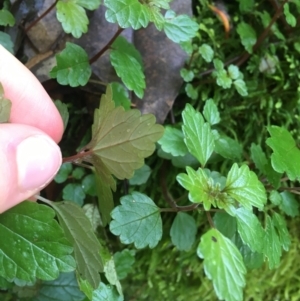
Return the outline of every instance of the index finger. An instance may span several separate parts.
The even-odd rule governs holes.
[[[12,123],[26,124],[37,128],[49,135],[54,141],[59,142],[63,133],[63,123],[60,115],[53,102],[40,83],[34,75],[20,62],[10,53],[0,45],[0,81],[4,87],[5,97],[12,101],[12,107],[10,121]]]

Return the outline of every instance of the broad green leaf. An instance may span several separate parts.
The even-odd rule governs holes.
[[[15,22],[15,19],[11,12],[5,9],[1,9],[3,10],[0,10],[0,26],[14,26]]]
[[[77,270],[81,278],[88,281],[96,290],[100,282],[100,272],[103,272],[103,265],[99,253],[101,247],[98,240],[93,231],[91,223],[84,213],[82,209],[75,204],[70,202],[48,202],[56,212],[59,222],[62,227],[67,238],[72,244],[74,248],[75,259],[77,264]]]
[[[291,243],[291,240],[290,235],[288,231],[285,219],[282,216],[275,212],[272,217],[272,220],[274,225],[277,230],[280,242],[282,246],[285,251],[288,251]]]
[[[193,245],[195,241],[197,230],[197,226],[194,218],[190,215],[184,212],[178,212],[172,224],[170,231],[171,240],[172,242],[178,250],[183,251],[189,251]]]
[[[153,22],[158,31],[161,31],[163,28],[165,22],[165,18],[163,16],[160,11],[160,8],[156,6],[152,5],[148,5],[148,9],[149,17],[150,22]]]
[[[238,93],[242,96],[247,96],[248,94],[246,83],[242,79],[238,79],[234,81],[233,80],[233,85],[234,85]]]
[[[263,185],[259,180],[254,172],[250,171],[248,166],[244,165],[240,167],[235,163],[234,163],[228,174],[226,183],[226,187],[224,191],[247,209],[252,211],[252,206],[256,206],[259,210],[263,210],[264,205],[267,201],[267,197],[265,189]]]
[[[54,301],[52,300],[59,301],[82,301],[85,297],[81,291],[79,290],[77,280],[74,272],[70,273],[63,273],[56,279],[52,281],[45,281],[40,284],[37,291],[38,293],[36,297],[31,301]]]
[[[195,89],[192,84],[188,83],[187,85],[186,83],[185,90],[186,94],[187,92],[188,97],[189,97],[194,100],[196,100],[198,97],[198,91],[197,86]]]
[[[131,178],[136,170],[144,165],[144,159],[152,154],[155,149],[155,142],[160,139],[163,134],[163,127],[155,123],[155,117],[151,114],[141,115],[139,110],[124,111],[124,107],[119,107],[115,108],[112,98],[112,94],[111,87],[108,85],[106,94],[101,97],[100,108],[95,110],[94,119],[94,123],[92,129],[92,140],[85,148],[91,154],[83,159],[86,161],[95,164],[96,171],[104,182],[115,189],[115,181],[112,177],[112,174],[119,179]]]
[[[237,228],[236,218],[223,211],[219,211],[214,215],[213,219],[215,227],[225,236],[230,239],[233,237],[236,232]]]
[[[214,52],[210,45],[206,44],[202,44],[199,48],[199,53],[207,63],[209,63],[213,60],[214,54]]]
[[[217,106],[214,102],[213,99],[208,99],[205,103],[204,109],[203,110],[203,114],[207,122],[211,125],[217,124],[221,121],[220,116]]]
[[[280,181],[282,177],[282,173],[279,173],[275,171],[271,164],[271,158],[268,158],[268,162],[266,166],[265,165],[266,176],[269,182],[274,188],[274,189],[278,189],[281,185],[281,183]]]
[[[228,159],[235,160],[240,160],[240,159],[242,155],[242,147],[239,142],[227,136],[222,136],[218,137],[215,141],[215,147],[214,151],[223,157]]]
[[[240,36],[242,45],[244,46],[247,52],[252,53],[253,47],[255,44],[257,39],[256,37],[256,33],[252,26],[244,22],[242,22],[238,24],[237,28],[237,32],[239,35]]]
[[[297,19],[295,17],[290,11],[289,3],[285,3],[284,6],[284,14],[287,22],[290,26],[295,27],[297,23]],[[1,19],[1,15],[0,17]]]
[[[31,202],[23,202],[8,211],[0,215],[0,235],[2,238],[0,242],[0,276],[10,281],[18,279],[28,282],[35,282],[36,279],[47,280],[52,280],[57,278],[60,272],[69,272],[74,270],[76,265],[74,259],[71,255],[73,249],[70,244],[66,239],[61,228],[55,219],[55,212],[47,206]]]
[[[247,245],[243,245],[239,250],[243,257],[244,263],[248,271],[249,270],[257,269],[261,268],[264,262],[264,257],[263,253],[253,252],[251,250]]]
[[[63,200],[71,201],[81,206],[83,205],[85,197],[86,196],[80,184],[76,183],[69,183],[63,188],[63,192],[62,196]]]
[[[250,150],[251,154],[251,158],[253,161],[255,165],[262,174],[265,174],[265,171],[267,163],[268,162],[265,154],[262,149],[260,145],[257,145],[253,143],[252,142]]]
[[[146,86],[145,81],[145,77],[143,72],[143,68],[141,64],[131,53],[130,49],[127,44],[131,44],[125,39],[120,37],[112,44],[112,50],[110,53],[110,57],[112,66],[114,67],[117,74],[122,80],[126,87],[130,90],[134,91],[139,98],[143,98],[144,90]]]
[[[263,251],[264,239],[265,234],[261,224],[257,217],[253,212],[241,207],[236,210],[237,226],[238,232],[240,236],[244,243],[248,245],[253,252],[257,251],[261,253]]]
[[[6,33],[0,31],[0,45],[1,45],[5,48],[10,52],[13,54],[14,52],[14,45],[11,39],[10,35],[9,35]]]
[[[4,95],[4,89],[0,81],[0,123],[5,123],[9,122],[10,117],[11,109],[12,104],[10,100],[5,98]]]
[[[143,248],[149,245],[150,248],[154,248],[160,240],[162,236],[162,222],[159,209],[151,199],[142,193],[134,192],[130,195],[128,195],[121,198],[121,205],[116,207],[111,214],[113,220],[110,222],[110,231],[114,234],[120,236],[121,243],[127,244],[134,243],[135,247],[139,249]]]
[[[170,7],[169,3],[173,1],[171,0],[151,0],[150,3],[151,5],[155,5],[157,7],[164,9],[169,9]]]
[[[279,206],[282,211],[284,211],[284,213],[292,217],[295,217],[299,215],[299,202],[298,202],[293,194],[287,191],[284,191],[280,193],[282,200],[281,204]]]
[[[85,174],[85,169],[81,167],[76,167],[72,172],[72,178],[78,180],[82,179],[82,178]]]
[[[152,171],[150,167],[149,166],[145,164],[139,169],[135,171],[134,175],[129,181],[130,185],[141,185],[146,183],[150,176]]]
[[[239,7],[242,13],[243,12],[252,12],[254,8],[255,4],[255,0],[239,0]]]
[[[115,1],[108,0],[104,0],[104,4],[107,8],[105,15],[106,21],[113,23],[118,23],[121,28],[127,28],[131,27],[136,30],[142,27],[147,27],[150,19],[150,16],[148,8],[146,5],[144,5],[137,0],[113,0]]]
[[[130,99],[129,98],[129,94],[127,90],[125,89],[123,85],[117,82],[113,82],[112,84],[111,82],[112,93],[114,96],[114,100],[113,98],[116,107],[121,106],[123,106],[126,111],[130,109],[131,103]]]
[[[188,70],[188,69],[183,68],[180,70],[180,74],[183,79],[185,82],[189,82],[193,80],[194,76],[194,72],[192,70]]]
[[[193,108],[190,104],[186,104],[186,106],[182,114],[183,122],[182,129],[185,137],[184,140],[187,147],[192,155],[198,159],[202,166],[204,166],[210,157],[214,149],[214,139],[209,123],[204,122],[202,115]]]
[[[98,207],[96,205],[92,204],[85,204],[83,207],[83,209],[86,215],[90,221],[92,226],[93,231],[96,232],[97,228],[102,225],[102,223]]]
[[[54,179],[55,182],[58,183],[62,183],[66,181],[69,175],[72,171],[72,164],[70,163],[63,163],[60,168],[57,174]]]
[[[91,10],[94,10],[98,8],[100,4],[100,0],[90,0],[86,1],[80,0],[66,0],[68,1],[59,0],[56,5],[57,13],[57,18],[62,24],[63,29],[66,33],[70,33],[76,38],[80,38],[82,34],[87,32],[88,28],[89,21],[84,8]]]
[[[132,265],[134,264],[135,260],[135,251],[133,250],[125,249],[120,252],[117,252],[113,255],[115,263],[117,273],[119,281],[120,280],[125,279],[127,276],[132,270]]]
[[[83,189],[86,194],[91,196],[95,196],[97,195],[96,188],[96,179],[94,174],[89,174],[84,177],[81,183]]]
[[[124,298],[118,295],[113,286],[104,284],[105,283],[101,282],[98,288],[93,292],[92,297],[92,301],[123,301],[124,299]]]
[[[281,244],[278,235],[276,231],[272,220],[270,216],[266,216],[266,226],[264,244],[264,253],[267,258],[268,258],[269,266],[270,269],[276,268],[279,266],[281,254],[282,254]]]
[[[298,180],[300,179],[300,151],[297,147],[295,141],[289,131],[282,127],[274,126],[269,126],[268,130],[271,136],[271,137],[266,140],[267,145],[271,147],[273,151],[271,158],[272,167],[279,173],[283,173],[286,172],[288,177],[291,181]]]
[[[50,72],[51,78],[57,78],[57,81],[62,85],[70,85],[71,87],[84,86],[88,81],[91,75],[91,69],[88,56],[84,49],[77,45],[69,42],[67,42],[66,47],[63,51],[56,55],[56,61],[57,65]]]
[[[269,200],[270,198],[271,203],[277,206],[280,206],[278,205],[282,204],[282,199],[283,199],[281,195],[278,191],[274,190],[273,189],[270,193]]]
[[[92,300],[92,295],[94,290],[90,283],[86,280],[81,279],[77,272],[77,278],[80,290],[86,295],[86,299],[85,297],[84,301],[88,301]]]
[[[63,103],[59,100],[55,100],[54,103],[60,114],[62,118],[64,126],[64,128],[65,130],[68,124],[69,118],[69,114],[67,104]]]
[[[236,66],[231,64],[228,68],[228,74],[232,80],[237,80],[239,76],[239,68]]]
[[[184,136],[181,130],[178,129],[170,126],[166,126],[165,129],[163,137],[157,142],[161,145],[161,147],[164,152],[172,154],[172,156],[183,156],[188,153],[188,150],[184,142]]]
[[[165,22],[163,26],[164,31],[169,39],[176,43],[187,41],[191,39],[195,36],[197,32],[199,27],[198,23],[191,19],[189,16],[185,15],[181,15],[177,16],[171,11],[167,11],[165,17]]]
[[[198,256],[204,259],[204,271],[208,278],[213,281],[214,288],[217,295],[220,300],[233,301],[239,301],[243,300],[243,292],[242,288],[246,285],[245,278],[246,270],[241,253],[240,253],[235,245],[229,239],[225,237],[216,229],[211,229],[202,236],[197,251]]]

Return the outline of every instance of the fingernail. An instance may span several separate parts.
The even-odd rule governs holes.
[[[20,187],[25,190],[34,190],[43,188],[54,176],[57,172],[62,162],[61,153],[59,147],[49,137],[41,135],[38,135],[29,137],[21,142],[17,147],[16,155],[16,159],[18,171],[18,182]]]

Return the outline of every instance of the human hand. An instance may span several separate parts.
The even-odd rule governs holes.
[[[12,207],[37,193],[51,181],[60,167],[62,160],[60,150],[56,143],[60,141],[63,133],[63,123],[59,113],[56,108],[51,99],[33,74],[12,55],[0,45],[0,81],[4,87],[5,97],[12,101],[12,108],[11,112],[10,123],[6,124],[0,124],[0,213]]]

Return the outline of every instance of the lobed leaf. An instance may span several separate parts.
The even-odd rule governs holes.
[[[210,125],[214,125],[219,123],[221,119],[220,118],[220,113],[219,113],[217,105],[214,103],[213,99],[208,99],[207,101],[206,99],[205,105],[203,110],[203,114],[205,118]]]

